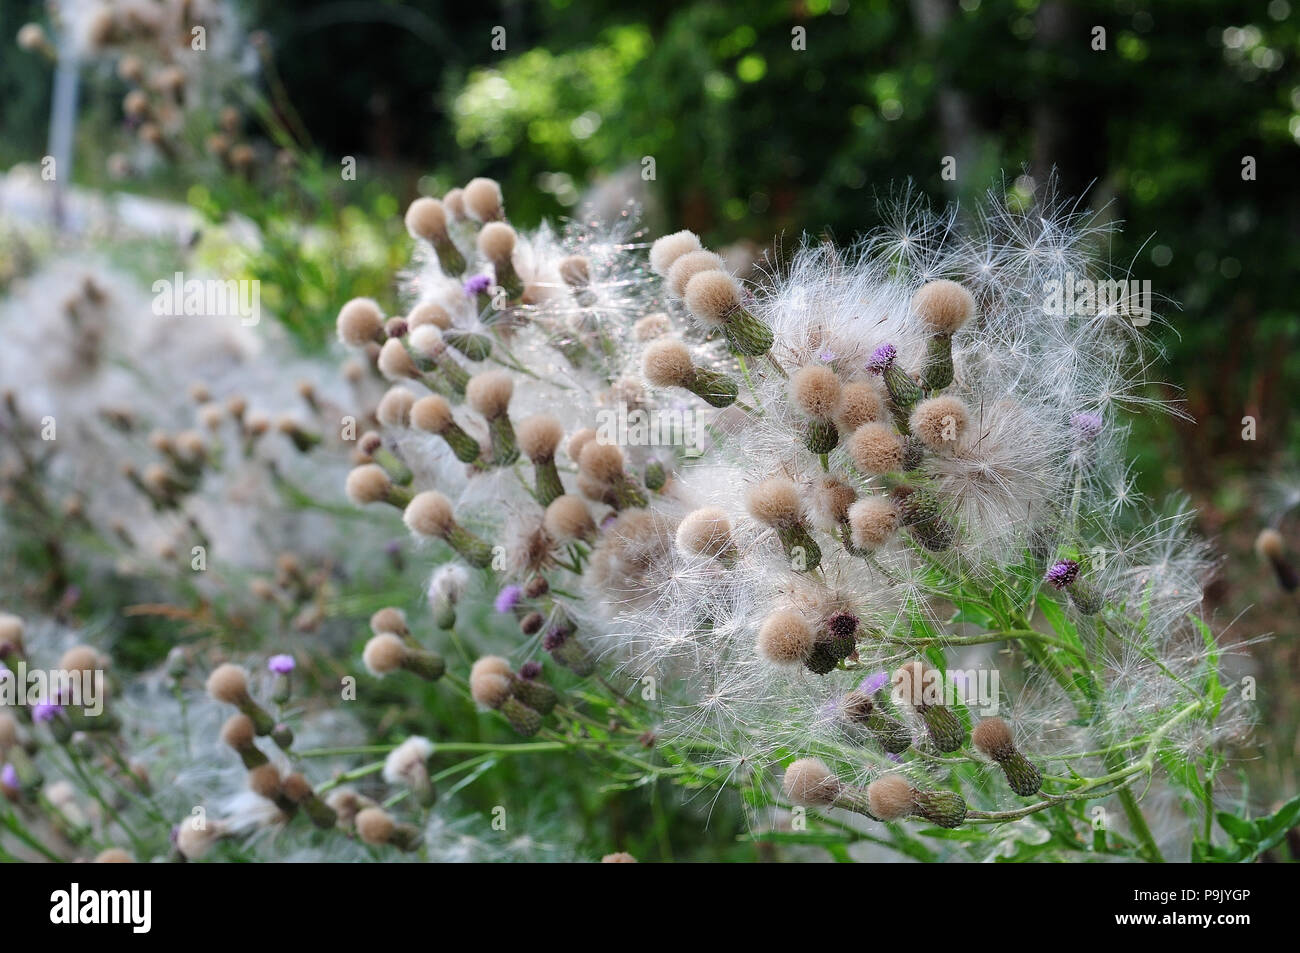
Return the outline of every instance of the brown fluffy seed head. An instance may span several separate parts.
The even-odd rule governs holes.
[[[1283,536],[1275,529],[1267,528],[1260,532],[1255,542],[1256,553],[1262,558],[1271,561],[1278,561],[1283,558],[1285,549]]]
[[[250,770],[248,774],[248,787],[255,793],[267,799],[274,799],[279,795],[281,788],[281,779],[279,769],[273,764],[267,763]]]
[[[382,845],[387,843],[394,833],[396,825],[392,817],[380,807],[368,807],[358,812],[355,818],[355,826],[358,834],[365,843],[372,845]]]
[[[94,863],[134,863],[134,857],[127,851],[121,848],[106,848],[95,857]]]
[[[472,671],[469,680],[471,695],[475,702],[485,707],[495,709],[500,707],[511,694],[511,682],[507,676],[493,671]]]
[[[841,785],[837,778],[823,762],[814,758],[805,758],[794,761],[786,768],[782,783],[783,789],[788,798],[794,803],[807,806],[829,806],[833,804],[839,792]]]
[[[464,199],[464,190],[460,188],[453,188],[444,195],[442,200],[445,210],[452,220],[457,221],[464,220],[467,214]]]
[[[719,270],[698,272],[686,285],[684,296],[688,308],[694,316],[707,326],[720,326],[739,308],[741,302],[739,288],[731,276]]]
[[[584,256],[574,255],[566,257],[559,262],[557,269],[562,280],[569,286],[575,288],[583,288],[589,285],[591,276],[589,260]]]
[[[385,607],[373,613],[368,623],[373,634],[389,633],[404,636],[409,634],[409,627],[404,611],[394,607]]]
[[[767,617],[760,627],[756,646],[758,654],[769,662],[780,665],[792,665],[802,663],[812,653],[816,639],[815,633],[804,617],[794,610],[778,610]]]
[[[673,296],[680,298],[685,294],[685,289],[691,278],[703,271],[724,271],[724,261],[713,252],[701,249],[683,254],[673,262],[666,275],[666,282],[668,289]]]
[[[471,676],[476,673],[485,674],[494,674],[508,677],[513,672],[508,660],[500,656],[489,655],[478,658],[471,667]]]
[[[647,347],[643,359],[643,370],[647,381],[652,385],[658,387],[684,387],[689,385],[695,374],[695,370],[689,349],[680,341],[673,339],[658,340]]]
[[[601,863],[638,863],[637,859],[631,854],[626,852],[617,852],[602,856]]]
[[[868,805],[871,814],[882,821],[896,821],[904,819],[912,813],[913,805],[913,788],[905,778],[897,774],[886,774],[870,784],[867,789]]]
[[[549,504],[545,512],[544,525],[546,532],[556,540],[563,541],[590,536],[595,530],[595,524],[586,503],[578,496],[566,494],[557,498]]]
[[[892,681],[894,698],[901,703],[918,707],[925,707],[931,699],[927,697],[929,692],[933,691],[937,674],[935,670],[920,660],[904,664],[893,673]]]
[[[583,428],[571,435],[568,441],[566,449],[568,456],[575,464],[580,460],[582,451],[587,443],[595,439],[596,431],[591,428]]]
[[[613,484],[624,476],[624,455],[620,448],[612,444],[603,444],[593,439],[583,447],[579,461],[579,467],[582,474],[593,480],[606,484]]]
[[[844,386],[840,392],[840,402],[835,414],[837,424],[844,433],[852,433],[864,424],[879,421],[884,413],[885,406],[883,397],[878,386],[868,381],[854,381]]]
[[[809,499],[809,508],[815,522],[826,531],[835,532],[848,517],[849,508],[856,500],[856,492],[849,484],[838,478],[830,475],[826,475],[814,480]]]
[[[469,215],[481,222],[490,222],[501,218],[503,214],[503,199],[500,185],[492,178],[476,177],[467,184],[462,191],[462,197],[464,208]]]
[[[642,342],[649,341],[668,333],[672,330],[672,323],[665,313],[657,312],[639,319],[633,326],[635,340]]]
[[[428,395],[417,400],[412,406],[410,412],[410,423],[415,428],[432,434],[442,434],[454,420],[451,406],[446,399],[439,395]]]
[[[419,238],[430,242],[444,240],[447,236],[447,215],[442,203],[436,199],[421,197],[412,202],[406,211],[404,221],[408,232],[412,238]]]
[[[793,525],[801,520],[803,512],[796,485],[786,477],[771,477],[751,487],[746,496],[746,505],[751,516],[760,522],[773,527],[783,527]]]
[[[503,369],[484,372],[471,377],[466,387],[466,400],[472,408],[488,420],[492,420],[505,414],[513,392],[513,381],[509,373]]]
[[[552,461],[557,448],[564,435],[563,425],[555,417],[544,414],[538,414],[525,419],[515,428],[519,446],[532,463],[546,463]]]
[[[968,321],[975,313],[975,301],[970,292],[962,285],[950,280],[936,280],[923,285],[912,297],[912,308],[924,324],[937,334],[951,335]]]
[[[1000,761],[1015,753],[1014,739],[1010,728],[1004,720],[996,716],[982,719],[972,730],[972,741],[976,748],[989,757]]]
[[[853,545],[861,549],[874,549],[886,543],[898,530],[901,520],[901,514],[893,501],[885,497],[867,497],[856,502],[848,509],[848,519]]]
[[[363,651],[363,663],[371,674],[381,677],[398,669],[403,663],[407,654],[407,648],[400,637],[390,632],[385,632],[374,636],[368,641]]]
[[[683,255],[701,249],[701,244],[697,235],[688,229],[660,237],[653,244],[649,255],[652,271],[661,276],[666,276],[673,263]]]
[[[92,647],[81,645],[67,650],[61,657],[58,664],[60,670],[68,672],[92,672],[101,667],[101,660],[99,655]]]
[[[410,502],[404,511],[403,519],[407,527],[418,536],[443,538],[450,534],[455,526],[454,513],[450,500],[440,492],[431,490],[419,493]]]
[[[411,330],[408,341],[412,350],[418,354],[430,360],[435,360],[445,353],[447,346],[441,330],[434,324],[426,323]]]
[[[248,698],[248,678],[244,669],[229,663],[221,665],[210,674],[206,684],[207,691],[210,697],[219,702],[230,704],[237,704]]]
[[[478,235],[477,244],[480,251],[488,260],[496,264],[505,264],[510,262],[517,242],[517,237],[513,228],[503,222],[492,222],[483,226]]]
[[[789,386],[792,399],[802,412],[818,420],[826,420],[833,416],[839,404],[841,389],[839,379],[831,369],[823,365],[809,365],[799,369],[791,378]]]
[[[442,330],[448,330],[452,324],[451,317],[444,307],[432,302],[417,305],[411,311],[407,317],[406,321],[408,328],[413,330],[423,326],[430,325]]]
[[[411,411],[416,399],[414,394],[402,387],[393,387],[387,391],[380,401],[376,411],[376,416],[380,423],[387,427],[405,427],[409,425]]]
[[[354,298],[346,303],[341,309],[338,316],[336,326],[338,337],[343,344],[353,347],[362,347],[375,340],[381,333],[384,322],[384,317],[377,303],[371,298]]]
[[[418,371],[413,360],[400,340],[394,339],[388,339],[383,345],[380,351],[377,362],[381,374],[388,380],[397,381],[418,376]]]
[[[901,469],[903,461],[903,444],[890,427],[879,423],[869,423],[861,426],[851,436],[848,446],[848,452],[856,467],[865,474],[874,475],[889,473]]]
[[[284,777],[282,781],[282,792],[292,803],[299,804],[306,800],[313,795],[314,791],[309,781],[301,773],[295,772]]]
[[[251,718],[241,713],[234,715],[225,722],[221,730],[221,739],[224,744],[237,751],[244,750],[253,746],[255,738],[255,728]]]
[[[350,471],[346,480],[346,494],[353,503],[363,505],[382,501],[387,498],[392,486],[389,476],[381,467],[375,464],[366,464],[354,468]]]
[[[713,507],[706,507],[689,512],[678,526],[675,539],[678,549],[687,555],[717,558],[732,549],[732,527],[729,519],[723,510]]]
[[[924,400],[917,404],[911,415],[910,424],[912,432],[929,447],[936,450],[947,450],[956,447],[969,427],[969,413],[965,404],[954,396],[941,395]]]

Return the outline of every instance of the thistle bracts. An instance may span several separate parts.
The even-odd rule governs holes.
[[[907,664],[896,670],[893,677],[894,698],[897,704],[911,707],[923,721],[931,740],[939,751],[947,753],[959,750],[966,741],[966,732],[959,718],[946,704],[946,680],[941,672],[918,661]]]
[[[941,791],[927,791],[913,790],[913,814],[921,817],[940,827],[952,829],[959,827],[965,819],[968,809],[964,798],[955,792]]]
[[[972,740],[977,749],[997,763],[1004,773],[1012,790],[1022,797],[1032,796],[1041,789],[1042,779],[1040,770],[1020,752],[1015,745],[1010,727],[1000,718],[988,717],[979,722],[972,733]]]
[[[648,490],[656,493],[662,491],[667,482],[667,470],[662,462],[656,459],[647,462],[644,472],[644,484]]]
[[[722,408],[732,405],[738,399],[739,387],[735,380],[723,373],[700,367],[696,367],[688,383],[684,387],[713,407]]]
[[[499,710],[514,730],[519,734],[525,737],[530,737],[536,734],[542,728],[543,717],[540,713],[516,697],[511,696],[502,701]]]
[[[950,548],[955,537],[955,531],[951,524],[941,515],[942,509],[938,499],[931,491],[900,484],[891,491],[891,496],[898,507],[901,517],[901,524],[909,528],[915,539],[929,551],[940,552]]]
[[[476,568],[485,569],[490,567],[492,562],[492,547],[489,543],[463,527],[456,525],[450,529],[443,538],[451,548],[457,552],[465,561]]]
[[[514,430],[508,415],[502,414],[489,422],[489,431],[492,454],[492,463],[497,466],[508,466],[514,463],[519,457],[519,451]]]
[[[589,676],[595,669],[596,660],[577,637],[572,624],[567,621],[553,626],[543,639],[543,648],[560,664],[581,677]]]
[[[458,277],[464,274],[467,267],[466,260],[449,236],[444,236],[431,242],[437,254],[439,267],[446,274],[453,277]]]
[[[735,310],[726,320],[723,326],[723,332],[732,350],[739,354],[747,356],[761,356],[771,349],[774,338],[772,330],[742,307]]]
[[[540,665],[535,662],[525,663],[511,681],[511,690],[513,695],[530,708],[544,716],[551,713],[558,701],[558,696],[553,688],[540,680]]]
[[[867,365],[868,369],[881,376],[886,386],[897,419],[901,416],[901,429],[906,433],[906,420],[911,408],[923,395],[923,390],[897,363],[897,350],[892,344],[883,344],[874,350]]]
[[[476,362],[487,360],[492,350],[492,339],[485,335],[471,332],[455,331],[447,331],[442,335],[448,345],[457,350],[469,360]]]
[[[454,422],[450,422],[438,435],[446,442],[455,457],[463,463],[471,464],[477,461],[481,455],[482,449],[477,439],[475,438]]]
[[[888,754],[898,754],[910,747],[912,742],[911,734],[905,726],[881,709],[869,693],[861,689],[856,689],[847,693],[839,702],[839,710],[848,721],[867,730]]]
[[[805,444],[809,451],[815,454],[826,454],[834,450],[839,443],[839,433],[835,423],[829,420],[810,420],[806,431]]]
[[[926,390],[933,391],[941,390],[952,383],[954,374],[951,346],[951,335],[935,334],[928,341],[925,361],[921,376],[921,383]]]
[[[555,463],[552,459],[539,462],[533,461],[534,479],[534,493],[539,504],[543,507],[549,506],[551,502],[563,495],[565,490]]]
[[[792,567],[797,571],[813,571],[820,565],[822,555],[820,547],[802,523],[796,523],[777,527],[776,532]]]
[[[338,813],[324,802],[316,793],[302,774],[292,773],[283,779],[282,790],[285,797],[302,810],[316,827],[322,830],[331,830],[338,824]]]
[[[1104,603],[1104,595],[1099,589],[1082,577],[1080,563],[1070,559],[1059,559],[1047,571],[1043,579],[1058,590],[1065,590],[1076,609],[1083,615],[1093,615],[1100,611]]]

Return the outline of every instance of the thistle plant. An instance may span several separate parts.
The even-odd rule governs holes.
[[[393,299],[338,302],[346,388],[297,390],[300,415],[229,392],[199,394],[196,438],[173,426],[142,440],[129,407],[111,418],[136,436],[120,485],[156,520],[221,534],[221,517],[200,522],[196,501],[221,486],[227,466],[246,464],[302,507],[348,524],[341,572],[290,550],[260,574],[236,562],[266,618],[314,616],[319,643],[239,654],[214,638],[179,647],[141,688],[199,753],[158,741],[158,724],[129,703],[95,731],[67,699],[53,696],[0,723],[4,797],[60,825],[74,856],[129,847],[137,859],[260,858],[272,832],[312,859],[440,859],[457,794],[506,757],[596,763],[614,786],[730,787],[749,814],[753,836],[932,860],[1208,856],[1215,807],[1232,799],[1223,769],[1250,729],[1250,703],[1222,670],[1227,650],[1199,612],[1208,552],[1188,534],[1189,512],[1149,515],[1136,504],[1123,451],[1125,412],[1154,408],[1138,374],[1152,359],[1140,329],[1118,315],[1045,316],[1045,285],[1068,274],[1098,274],[1095,224],[1039,208],[1025,214],[991,206],[975,227],[922,212],[845,250],[810,242],[756,282],[739,279],[689,231],[650,240],[629,212],[611,226],[515,228],[498,184],[483,177],[406,210],[415,256]],[[81,672],[106,661],[79,639],[53,640],[12,615],[0,617],[0,660],[36,652]],[[113,754],[132,731],[164,750],[147,773],[176,788],[163,803]],[[454,704],[502,732],[500,740],[445,740],[431,704]],[[41,459],[19,452],[6,485],[47,511]],[[126,792],[111,804],[96,783],[78,788],[68,770],[85,753]],[[336,701],[338,672],[387,713],[362,724]],[[675,420],[684,429],[667,442],[627,438],[640,419]],[[1146,799],[1160,796],[1189,813],[1183,829],[1157,822]],[[811,833],[767,829],[793,806],[810,814]],[[346,408],[360,425],[356,440],[336,439],[328,419]],[[32,446],[30,414],[8,407],[5,424]],[[402,588],[374,585],[374,565],[401,565]],[[214,809],[204,826],[184,816],[198,802]],[[79,517],[98,524],[102,505],[89,500]]]
[[[1045,317],[1044,289],[1067,274],[1098,275],[1096,223],[1041,208],[1025,214],[992,205],[974,229],[909,206],[909,220],[868,236],[847,252],[812,243],[756,286],[743,285],[688,231],[653,241],[646,270],[628,248],[605,249],[601,269],[549,232],[511,232],[509,263],[521,285],[492,313],[426,264],[409,290],[448,309],[456,332],[484,335],[479,357],[515,380],[511,403],[529,423],[525,448],[532,468],[458,470],[424,459],[411,468],[439,475],[439,491],[482,523],[484,540],[528,538],[527,557],[505,545],[505,577],[546,579],[546,591],[521,618],[521,634],[563,668],[673,685],[653,709],[655,742],[682,776],[745,787],[757,803],[781,802],[774,779],[788,761],[786,796],[875,820],[834,827],[849,842],[868,835],[918,857],[906,823],[951,827],[944,849],[971,858],[1006,849],[1033,826],[1088,828],[1095,803],[1114,805],[1117,820],[1091,849],[1154,860],[1190,844],[1152,826],[1139,800],[1154,781],[1203,822],[1214,794],[1206,782],[1247,734],[1251,708],[1221,672],[1224,649],[1198,612],[1207,552],[1187,532],[1188,512],[1151,516],[1136,506],[1122,452],[1125,412],[1157,408],[1141,386],[1151,347],[1136,325],[1114,314]],[[708,436],[702,452],[645,461],[641,446],[615,446],[597,430],[604,407],[663,412],[689,399]],[[544,729],[512,686],[503,661],[477,669],[475,698],[527,735]],[[506,253],[479,240],[474,269],[501,273]],[[492,413],[470,401],[480,432],[492,432]],[[481,220],[504,222],[503,202]]]

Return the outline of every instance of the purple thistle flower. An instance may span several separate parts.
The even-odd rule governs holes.
[[[821,351],[818,356],[818,360],[824,363],[832,363],[836,358],[836,354],[828,348]]]
[[[486,292],[491,285],[492,281],[489,276],[479,274],[468,279],[463,283],[463,288],[467,296],[473,297]]]
[[[542,663],[532,660],[524,663],[520,668],[518,676],[522,679],[531,681],[539,677],[542,673]]]
[[[34,722],[39,723],[47,723],[53,721],[58,715],[62,714],[63,710],[61,706],[52,702],[46,701],[42,701],[33,706],[32,711],[32,717]]]
[[[1068,559],[1057,560],[1047,571],[1044,579],[1058,590],[1067,588],[1077,579],[1080,568],[1078,562]]]
[[[1071,427],[1078,436],[1084,439],[1093,440],[1101,433],[1104,423],[1102,417],[1096,413],[1073,413],[1070,418]]]
[[[859,690],[865,694],[869,695],[873,695],[882,689],[889,681],[889,674],[884,671],[880,671],[863,679],[859,686]]]
[[[273,673],[279,675],[287,675],[294,671],[296,664],[294,658],[288,654],[278,654],[269,658],[267,664],[268,670]]]
[[[496,612],[504,614],[512,611],[522,598],[523,592],[521,585],[511,584],[502,588],[495,598],[494,605]]]
[[[896,348],[891,344],[886,343],[881,345],[874,350],[867,364],[867,368],[877,373],[881,372],[894,364],[897,355]]]
[[[559,648],[567,641],[569,633],[559,626],[555,626],[545,636],[543,640],[543,647],[547,652],[552,652]]]
[[[895,763],[902,763],[903,759],[901,755],[896,753],[888,753],[887,756],[889,759]]]
[[[12,764],[6,763],[0,773],[0,785],[12,789],[18,789],[21,785],[15,768]]]

